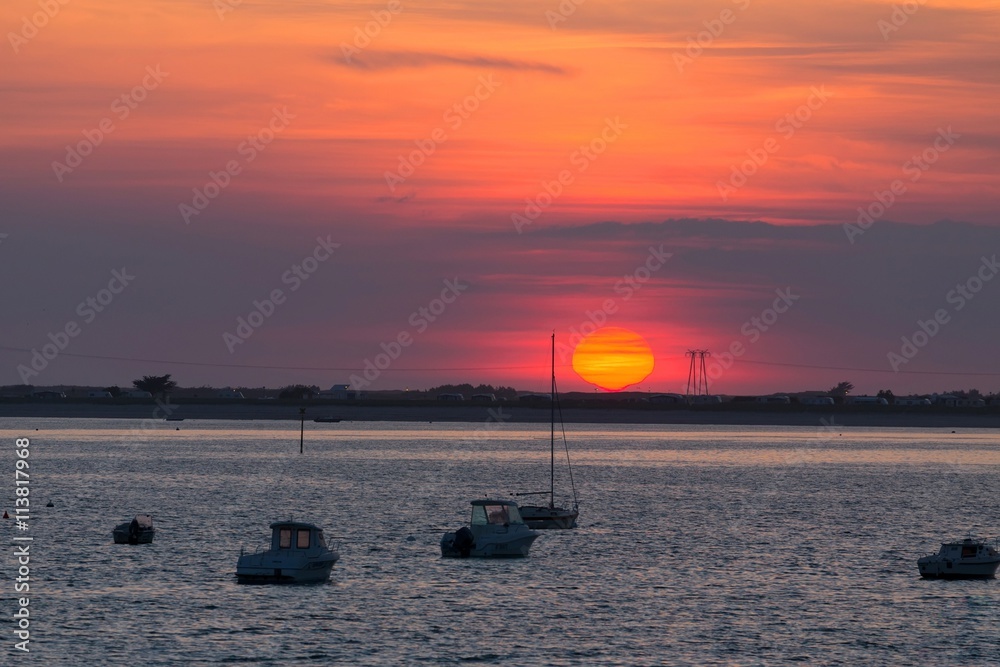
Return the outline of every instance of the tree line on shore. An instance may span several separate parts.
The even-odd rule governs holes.
[[[183,392],[184,397],[201,398],[218,398],[221,391],[227,391],[230,398],[266,398],[284,400],[308,400],[320,397],[322,391],[317,385],[291,384],[274,389],[242,387],[221,389],[205,385],[194,388],[181,388],[170,374],[160,375],[146,375],[132,381],[132,388],[139,392],[147,392],[152,397],[163,399],[176,392]],[[478,394],[492,395],[501,400],[516,400],[523,392],[509,386],[485,384],[460,383],[439,385],[426,390],[394,390],[370,391],[365,394],[388,398],[433,399],[443,394],[472,396]],[[950,390],[921,396],[951,396],[962,399],[977,400],[993,403],[1000,401],[1000,396],[992,392],[988,394],[974,388],[966,390]],[[789,392],[787,396],[804,395],[824,395],[833,398],[839,403],[848,397],[855,388],[854,384],[844,380],[825,392]],[[0,388],[0,395],[7,397],[36,397],[40,394],[56,394],[62,391],[37,391],[33,385],[10,385]],[[113,399],[128,396],[130,391],[115,385],[99,389]],[[890,388],[877,391],[876,397],[885,399],[889,405],[893,405],[898,397]],[[607,392],[600,395],[612,399],[616,396],[626,396],[650,392]]]

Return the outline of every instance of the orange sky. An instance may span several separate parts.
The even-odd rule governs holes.
[[[517,365],[553,327],[568,336],[583,314],[609,296],[616,279],[644,261],[646,238],[633,248],[622,238],[609,245],[546,248],[538,234],[608,220],[635,223],[690,217],[805,225],[849,223],[896,179],[907,184],[884,219],[924,225],[942,219],[995,224],[998,139],[995,118],[1000,62],[998,4],[981,1],[934,2],[894,19],[892,2],[850,2],[816,5],[777,0],[618,2],[588,0],[550,27],[559,2],[456,3],[161,1],[134,3],[70,0],[36,32],[24,26],[42,11],[38,2],[15,0],[0,8],[7,45],[1,49],[3,192],[9,203],[8,234],[22,224],[85,234],[74,246],[95,278],[65,296],[52,284],[34,295],[36,302],[66,303],[55,313],[22,312],[35,325],[7,332],[11,345],[29,350],[74,314],[72,307],[111,265],[149,261],[151,273],[171,264],[150,246],[230,243],[256,259],[219,263],[245,267],[248,290],[211,300],[201,293],[175,315],[204,334],[158,354],[126,343],[131,356],[287,366],[320,365],[313,357],[294,358],[282,351],[315,338],[314,322],[276,319],[234,358],[217,340],[251,300],[271,288],[288,259],[309,252],[316,234],[330,232],[347,246],[375,251],[380,240],[435,237],[442,261],[420,286],[408,278],[429,267],[398,249],[369,257],[385,323],[346,295],[359,333],[350,351],[323,364],[355,369],[458,269],[447,262],[462,255],[490,257],[489,244],[469,251],[469,237],[499,235],[511,271],[470,263],[464,275],[478,284],[548,285],[544,292],[480,305],[475,326],[435,330],[413,347],[410,365],[444,367],[453,340],[478,339],[451,366]],[[704,275],[692,286],[683,274],[659,273],[612,323],[639,331],[663,360],[650,380],[675,390],[688,347],[728,345],[744,320],[770,303],[775,281]],[[185,224],[183,205],[231,160],[241,168],[218,197]],[[61,174],[52,166],[107,118],[114,128],[79,166]],[[239,147],[271,121],[277,109],[289,119],[251,163]],[[753,296],[724,329],[707,314],[744,289]],[[149,69],[166,73],[123,118],[115,100],[149,80]],[[956,137],[919,173],[911,162],[948,131]],[[141,306],[122,306],[121,325],[154,330]],[[325,273],[327,285],[293,306],[304,311],[346,279]],[[547,252],[560,265],[550,277],[524,270]],[[95,334],[77,345],[80,354],[106,352]],[[487,349],[503,363],[475,363],[473,348]],[[52,369],[51,381],[79,379],[67,359],[64,376]],[[664,320],[664,299],[689,315]],[[23,257],[49,258],[47,247],[25,247]],[[887,331],[909,332],[913,318],[908,314]],[[403,177],[398,167],[413,153],[419,163]],[[260,257],[287,242],[279,261]],[[369,44],[355,39],[366,27],[374,34]],[[533,220],[531,200],[545,209]],[[401,375],[378,383],[402,386]],[[470,234],[459,243],[447,230]],[[564,314],[554,321],[531,313]],[[561,293],[559,280],[576,288]],[[704,301],[707,291],[724,301]],[[528,381],[512,372],[504,380]]]

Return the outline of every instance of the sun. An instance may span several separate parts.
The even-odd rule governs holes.
[[[638,334],[630,330],[617,327],[604,327],[585,337],[574,349],[572,360],[573,369],[581,378],[605,390],[618,391],[642,381],[652,372],[654,365],[654,356],[647,342]]]

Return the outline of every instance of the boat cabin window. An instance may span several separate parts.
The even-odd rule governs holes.
[[[323,531],[319,530],[317,533],[318,542],[319,546],[324,547],[322,548],[327,548],[327,546],[324,535]]]
[[[310,544],[310,531],[307,529],[299,529],[297,537],[297,548],[304,549],[309,548]]]
[[[974,557],[977,552],[977,545],[962,545],[961,557],[964,558]]]
[[[487,505],[486,509],[489,523],[495,525],[501,525],[508,524],[510,521],[507,507],[503,505]]]
[[[487,518],[484,506],[478,505],[473,505],[471,523],[473,525],[487,525]]]
[[[281,528],[279,531],[279,548],[286,549],[291,548],[291,534],[292,532],[290,528]]]

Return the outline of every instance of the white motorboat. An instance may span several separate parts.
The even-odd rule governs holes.
[[[241,550],[236,572],[238,583],[320,583],[328,580],[333,566],[339,558],[339,554],[328,547],[321,529],[310,523],[287,521],[280,521],[269,524],[272,530],[270,548],[262,552],[245,553]]]
[[[550,434],[550,489],[546,491],[517,493],[516,496],[537,495],[549,495],[548,505],[527,505],[520,507],[521,517],[531,529],[571,529],[577,527],[578,506],[571,468],[569,464],[569,454],[565,439],[565,432],[563,432],[564,447],[566,448],[567,466],[574,499],[573,509],[556,506],[554,494],[555,480],[555,455],[554,438],[558,397],[555,373],[555,333],[552,336],[551,369]]]
[[[127,521],[117,525],[113,530],[114,543],[119,544],[147,544],[152,542],[155,534],[151,515],[145,514],[137,514],[131,521]]]
[[[521,516],[516,503],[508,500],[481,499],[472,501],[472,511],[470,525],[453,532],[446,533],[441,540],[442,557],[465,558],[469,557],[480,558],[526,557],[532,544],[539,534],[527,527]]]
[[[995,547],[988,545],[984,540],[976,540],[970,537],[960,541],[942,543],[938,554],[918,558],[918,568],[922,577],[927,578],[962,579],[981,579],[993,578],[1000,564],[1000,554]]]

